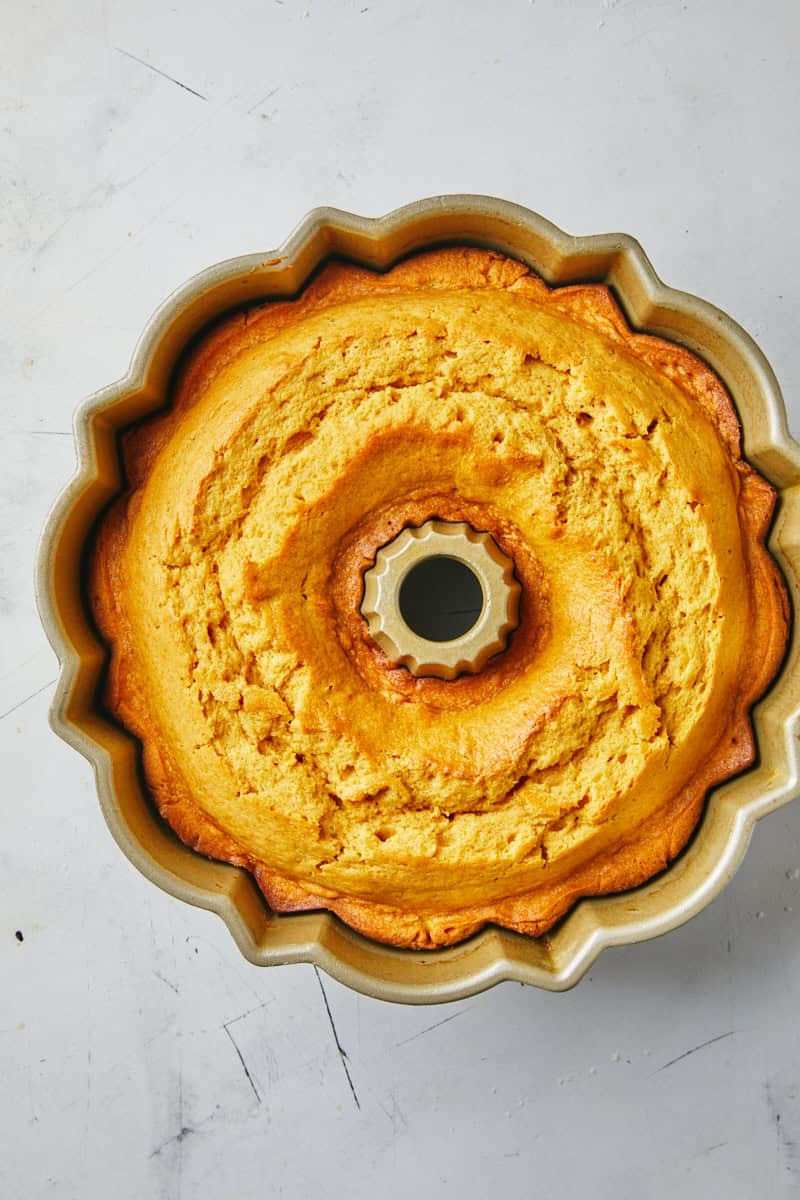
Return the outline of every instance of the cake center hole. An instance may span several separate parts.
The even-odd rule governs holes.
[[[457,558],[441,555],[436,555],[421,560],[411,568],[400,586],[398,601],[402,618],[414,633],[427,640],[440,642],[451,641],[464,635],[476,624],[483,608],[483,591],[478,578],[469,566]]]

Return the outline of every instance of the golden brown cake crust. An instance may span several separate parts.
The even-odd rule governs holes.
[[[145,774],[161,813],[182,840],[203,854],[250,869],[271,907],[281,913],[327,907],[364,935],[395,945],[419,948],[452,944],[491,922],[535,936],[543,933],[580,898],[635,887],[665,867],[685,844],[700,817],[707,789],[753,763],[754,745],[748,710],[773,679],[785,650],[789,604],[782,579],[764,544],[774,506],[774,489],[741,459],[739,422],[723,385],[701,361],[679,346],[630,330],[607,288],[595,284],[550,290],[522,265],[489,251],[457,248],[417,255],[382,276],[347,264],[329,264],[295,301],[271,303],[222,322],[192,353],[182,371],[171,408],[126,434],[122,453],[130,487],[102,520],[91,562],[90,599],[98,624],[112,651],[105,701],[113,713],[142,740]],[[600,335],[619,359],[644,364],[670,382],[713,423],[730,467],[730,485],[736,495],[742,560],[749,590],[745,614],[749,652],[741,655],[722,718],[717,720],[707,752],[678,790],[631,829],[621,822],[618,836],[610,835],[596,853],[575,857],[572,868],[548,877],[546,841],[541,842],[536,886],[479,900],[388,903],[333,887],[289,874],[249,850],[201,806],[155,708],[141,661],[141,641],[132,621],[130,569],[125,560],[144,490],[170,440],[231,364],[307,319],[352,302],[421,292],[509,294]],[[457,490],[423,487],[369,510],[338,542],[331,587],[330,623],[364,686],[382,692],[404,708],[416,704],[421,722],[434,712],[471,711],[502,694],[512,680],[518,680],[552,635],[548,575],[515,522],[489,502],[460,496]],[[359,613],[361,580],[377,549],[407,525],[419,525],[430,517],[468,521],[491,532],[514,560],[523,588],[521,623],[508,649],[479,674],[452,682],[414,677],[386,662]],[[516,472],[531,469],[524,450],[510,446],[506,454],[483,465],[486,494]],[[251,606],[269,600],[269,572],[251,563],[244,571],[244,597]],[[363,451],[391,456],[392,430],[372,432]],[[556,504],[549,534],[554,545],[569,532]],[[467,435],[457,426],[438,435],[457,449]],[[551,837],[567,824],[566,815],[549,823]],[[489,750],[483,769],[490,778],[494,769]],[[305,634],[289,625],[301,645]]]

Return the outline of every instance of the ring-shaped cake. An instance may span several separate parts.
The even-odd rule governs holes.
[[[142,743],[146,776],[164,818],[196,850],[250,868],[273,909],[329,908],[369,937],[410,948],[452,944],[489,921],[538,936],[580,897],[631,888],[665,867],[690,837],[709,787],[748,765],[755,754],[747,711],[777,671],[787,637],[786,589],[764,544],[774,491],[741,457],[738,421],[722,383],[683,347],[630,331],[607,289],[597,284],[549,289],[522,264],[492,252],[463,247],[420,254],[382,275],[339,262],[326,266],[297,300],[267,304],[228,319],[191,351],[168,410],[126,436],[125,457],[130,487],[102,522],[92,556],[91,597],[98,624],[113,648],[106,700]],[[387,660],[361,613],[365,574],[398,532],[433,520],[465,523],[489,534],[512,562],[521,588],[518,625],[505,648],[478,672],[450,680],[416,676]]]

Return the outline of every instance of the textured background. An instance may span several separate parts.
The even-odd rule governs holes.
[[[794,433],[800,432],[798,154],[800,9],[795,0],[532,0],[407,3],[295,0],[0,2],[0,789],[0,1193],[5,1198],[226,1198],[405,1195],[629,1198],[790,1197],[800,1190],[800,804],[764,820],[736,880],[706,913],[660,941],[606,953],[575,992],[559,997],[508,984],[458,1005],[414,1010],[360,998],[304,966],[262,971],[243,962],[219,920],[162,895],[126,862],[103,826],[88,765],[49,732],[45,718],[57,668],[33,610],[32,579],[36,542],[49,504],[72,471],[71,412],[85,395],[123,373],[140,329],[162,298],[195,271],[227,256],[274,247],[312,205],[331,204],[374,216],[424,194],[485,191],[531,206],[575,234],[624,229],[640,238],[664,280],[720,304],[756,336],[782,380]]]

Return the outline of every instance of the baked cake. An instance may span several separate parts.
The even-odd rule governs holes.
[[[747,712],[777,671],[787,639],[788,599],[765,542],[774,491],[741,457],[739,422],[721,381],[685,348],[631,331],[603,285],[549,288],[523,265],[496,253],[463,247],[420,254],[382,275],[344,263],[329,263],[296,300],[268,303],[223,321],[190,353],[179,375],[170,407],[124,438],[128,491],[103,518],[91,560],[90,601],[112,652],[106,701],[118,719],[141,740],[145,774],[160,812],[180,838],[202,853],[249,869],[274,911],[328,908],[370,938],[407,948],[455,943],[489,922],[539,936],[581,897],[632,888],[662,869],[683,847],[699,819],[708,788],[751,764],[755,749]],[[414,675],[385,656],[361,612],[365,578],[382,546],[433,518],[487,532],[511,561],[521,588],[518,623],[506,646],[477,672],[450,680]]]

